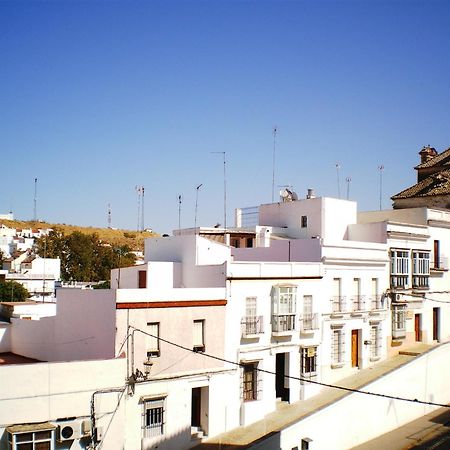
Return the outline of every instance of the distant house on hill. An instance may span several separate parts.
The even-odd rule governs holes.
[[[421,163],[414,168],[417,170],[417,183],[410,187],[391,197],[394,209],[399,209],[425,206],[431,208],[450,208],[450,148],[439,154],[436,149],[426,145],[419,153],[421,157]]]

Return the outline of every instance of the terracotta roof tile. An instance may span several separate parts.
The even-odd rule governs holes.
[[[448,148],[448,149],[426,162],[420,164],[415,167],[415,169],[419,169],[431,167],[437,165],[445,166],[448,165],[450,166],[450,148]]]
[[[431,175],[423,180],[393,196],[390,198],[393,200],[405,198],[432,196],[450,194],[450,168]]]

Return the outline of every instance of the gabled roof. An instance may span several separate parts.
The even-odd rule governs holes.
[[[443,153],[448,153],[449,161],[448,163],[449,169],[431,175],[414,185],[391,197],[392,200],[415,197],[419,197],[443,195],[450,194],[450,149],[448,149]],[[435,159],[440,157],[442,155],[438,155]]]
[[[416,166],[415,169],[419,169],[431,167],[438,165],[441,166],[449,166],[450,169],[450,148],[449,148],[436,156],[427,161]]]

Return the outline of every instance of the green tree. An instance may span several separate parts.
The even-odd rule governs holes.
[[[112,247],[101,242],[97,234],[86,234],[76,231],[68,235],[64,235],[61,231],[56,230],[51,232],[48,236],[38,239],[35,245],[35,251],[40,257],[60,258],[61,262],[61,276],[64,281],[96,281],[109,280],[111,269],[118,267],[125,267],[134,265],[135,261],[135,256],[127,245]]]
[[[0,300],[3,301],[21,302],[26,300],[29,298],[29,294],[26,288],[21,284],[14,281],[0,281]]]

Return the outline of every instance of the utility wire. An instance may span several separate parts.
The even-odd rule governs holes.
[[[414,403],[441,407],[450,408],[450,405],[424,401],[423,400],[413,399],[378,393],[352,388],[330,384],[294,376],[284,375],[284,378],[305,382],[325,387],[337,389],[349,392],[375,396]],[[209,358],[213,359],[239,367],[243,367],[246,365],[244,364],[232,361],[210,354],[203,352],[197,352],[192,349],[146,332],[140,329],[131,326],[129,327],[150,337],[158,339],[158,340],[192,353],[197,353]],[[272,375],[276,375],[276,373],[271,371],[259,368],[255,368],[256,371]]]

